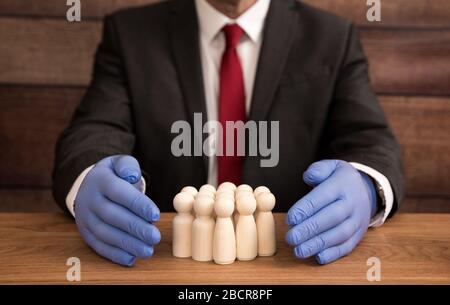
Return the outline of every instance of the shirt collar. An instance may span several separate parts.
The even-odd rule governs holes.
[[[260,38],[263,30],[265,19],[269,10],[270,0],[259,0],[240,16],[236,19],[231,19],[217,10],[205,0],[195,0],[196,7],[199,23],[200,31],[209,42],[213,40],[226,24],[237,23],[243,30],[246,34],[253,42],[257,42]]]

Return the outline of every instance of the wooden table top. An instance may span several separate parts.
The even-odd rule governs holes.
[[[116,265],[98,256],[83,242],[72,219],[62,214],[30,214],[6,213],[0,215],[0,283],[66,283],[67,261],[68,257],[78,257],[81,262],[81,283],[136,283],[145,284],[158,283],[181,284],[280,284],[369,283],[366,278],[368,257],[378,257],[381,261],[381,283],[450,283],[450,214],[399,214],[380,228],[370,229],[363,241],[350,255],[332,264],[320,266],[312,259],[302,261],[295,258],[290,247],[285,243],[284,238],[287,227],[284,223],[284,214],[276,214],[278,253],[272,257],[261,257],[249,262],[237,262],[225,266],[171,257],[171,220],[175,214],[163,214],[158,225],[162,234],[162,240],[156,249],[153,259],[138,260],[135,267],[129,268]]]

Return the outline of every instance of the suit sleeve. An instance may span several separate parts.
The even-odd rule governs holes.
[[[404,181],[400,147],[388,124],[382,109],[371,86],[368,74],[368,65],[366,57],[362,49],[355,26],[351,25],[348,31],[345,48],[337,72],[336,83],[325,129],[323,158],[338,159],[360,163],[372,168],[386,176],[394,191],[394,204],[389,216],[393,215],[402,201],[404,194]]]
[[[91,84],[88,88],[69,125],[60,136],[57,142],[55,154],[55,161],[53,173],[53,195],[56,201],[63,210],[67,211],[65,200],[69,191],[79,174],[85,169],[105,157],[118,154],[131,154],[134,148],[135,140],[129,93],[123,64],[112,17],[106,17],[104,21],[103,36],[96,53]]]

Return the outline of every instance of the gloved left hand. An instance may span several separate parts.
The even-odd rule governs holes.
[[[287,224],[292,226],[286,235],[286,242],[295,247],[294,252],[297,257],[302,259],[315,256],[319,264],[326,264],[334,261],[350,253],[363,237],[368,228],[370,220],[377,210],[377,197],[373,181],[365,174],[360,172],[347,162],[339,160],[324,160],[312,164],[303,175],[304,181],[315,188],[290,208],[287,215]]]

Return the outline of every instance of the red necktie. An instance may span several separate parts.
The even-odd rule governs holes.
[[[222,145],[222,155],[218,157],[218,180],[219,184],[227,181],[235,183],[237,186],[241,181],[242,164],[243,156],[237,156],[237,149],[236,144],[237,132],[234,133],[234,153],[231,157],[226,155],[226,121],[241,121],[245,122],[246,118],[245,107],[245,93],[242,69],[236,48],[243,34],[243,30],[236,24],[226,25],[223,29],[226,40],[226,47],[222,57],[220,73],[219,120],[222,126],[223,132]]]

